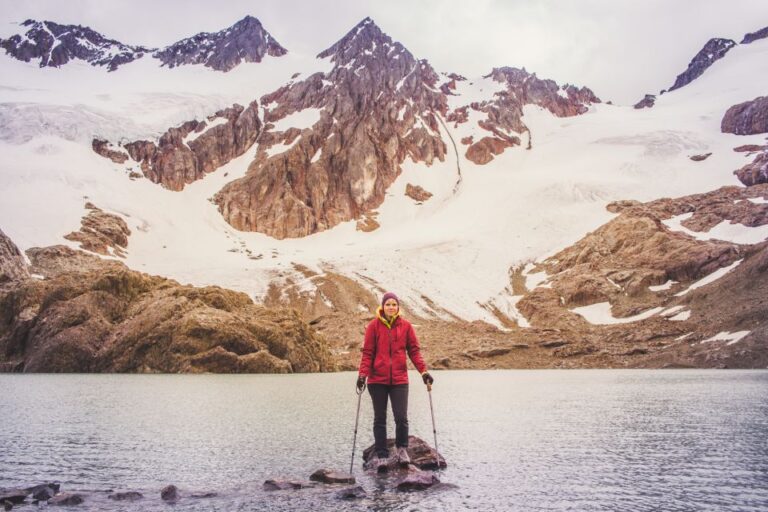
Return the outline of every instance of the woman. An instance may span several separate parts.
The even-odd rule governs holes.
[[[374,410],[373,432],[375,441],[375,455],[370,465],[378,470],[386,467],[388,458],[386,414],[388,400],[391,400],[393,414],[396,425],[396,457],[399,464],[406,465],[411,461],[407,453],[408,441],[408,422],[407,415],[408,393],[407,354],[421,375],[424,383],[430,385],[435,381],[429,373],[421,355],[419,343],[412,325],[399,315],[399,300],[394,293],[389,292],[383,295],[381,306],[377,311],[377,317],[369,323],[366,329],[357,383],[358,389],[362,390],[366,383],[366,378]]]

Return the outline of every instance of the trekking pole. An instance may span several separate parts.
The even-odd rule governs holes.
[[[435,420],[434,415],[433,405],[431,393],[432,385],[428,383],[427,385],[427,389],[429,397],[430,409],[433,428],[433,432],[435,445],[435,452],[437,467],[437,471],[440,472],[440,464],[438,448],[436,432]]]
[[[350,469],[349,474],[352,475],[352,474],[356,444],[356,438],[358,429],[358,425],[360,409],[361,398],[365,388],[365,383],[362,388],[356,388],[356,394],[358,395],[357,408],[354,433],[352,453],[350,465]]]

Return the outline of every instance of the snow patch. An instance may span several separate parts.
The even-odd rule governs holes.
[[[738,331],[731,333],[728,331],[723,331],[711,337],[701,341],[700,344],[716,341],[728,341],[727,345],[732,345],[736,343],[748,335],[752,331]]]
[[[569,310],[581,316],[590,323],[596,325],[618,324],[629,323],[649,318],[654,315],[660,312],[664,308],[658,307],[654,308],[630,317],[620,318],[613,317],[611,310],[611,306],[609,302],[604,302],[576,308]]]
[[[693,290],[711,283],[722,277],[735,268],[744,260],[740,259],[728,266],[719,269],[689,286],[690,287],[674,295],[677,296],[682,296]]]

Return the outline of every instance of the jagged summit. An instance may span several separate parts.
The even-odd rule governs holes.
[[[155,49],[141,46],[130,46],[105,37],[91,28],[78,25],[63,25],[50,21],[38,21],[29,19],[20,24],[28,28],[24,35],[17,34],[9,38],[0,41],[0,47],[4,48],[7,55],[26,62],[39,59],[39,67],[59,67],[72,60],[83,60],[95,66],[106,66],[109,71],[114,71],[120,66],[142,57]]]
[[[185,64],[201,64],[219,71],[229,71],[243,62],[260,62],[265,55],[276,56],[286,55],[287,50],[278,43],[263,27],[260,21],[255,17],[248,15],[230,27],[215,33],[201,32],[192,37],[181,40],[153,54],[155,58],[161,60],[164,66],[173,67]]]
[[[317,58],[325,58],[330,57],[332,62],[338,65],[346,65],[364,55],[372,55],[380,58],[397,59],[403,56],[409,60],[413,60],[413,56],[401,43],[393,41],[387,34],[382,31],[370,17],[366,17],[353,28],[343,37],[333,45],[319,54]]]

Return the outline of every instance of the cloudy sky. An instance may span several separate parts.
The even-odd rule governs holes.
[[[202,31],[217,31],[250,14],[260,19],[267,30],[290,51],[314,55],[334,43],[365,16],[371,16],[384,32],[405,45],[416,57],[428,59],[438,71],[454,71],[469,77],[486,74],[495,66],[525,67],[543,77],[590,87],[604,100],[632,104],[648,92],[656,92],[669,86],[710,37],[725,37],[740,41],[744,34],[768,26],[768,0],[472,0],[325,0],[28,0],[0,0],[0,37],[19,32],[11,23],[30,18],[86,25],[124,43],[163,46]]]

